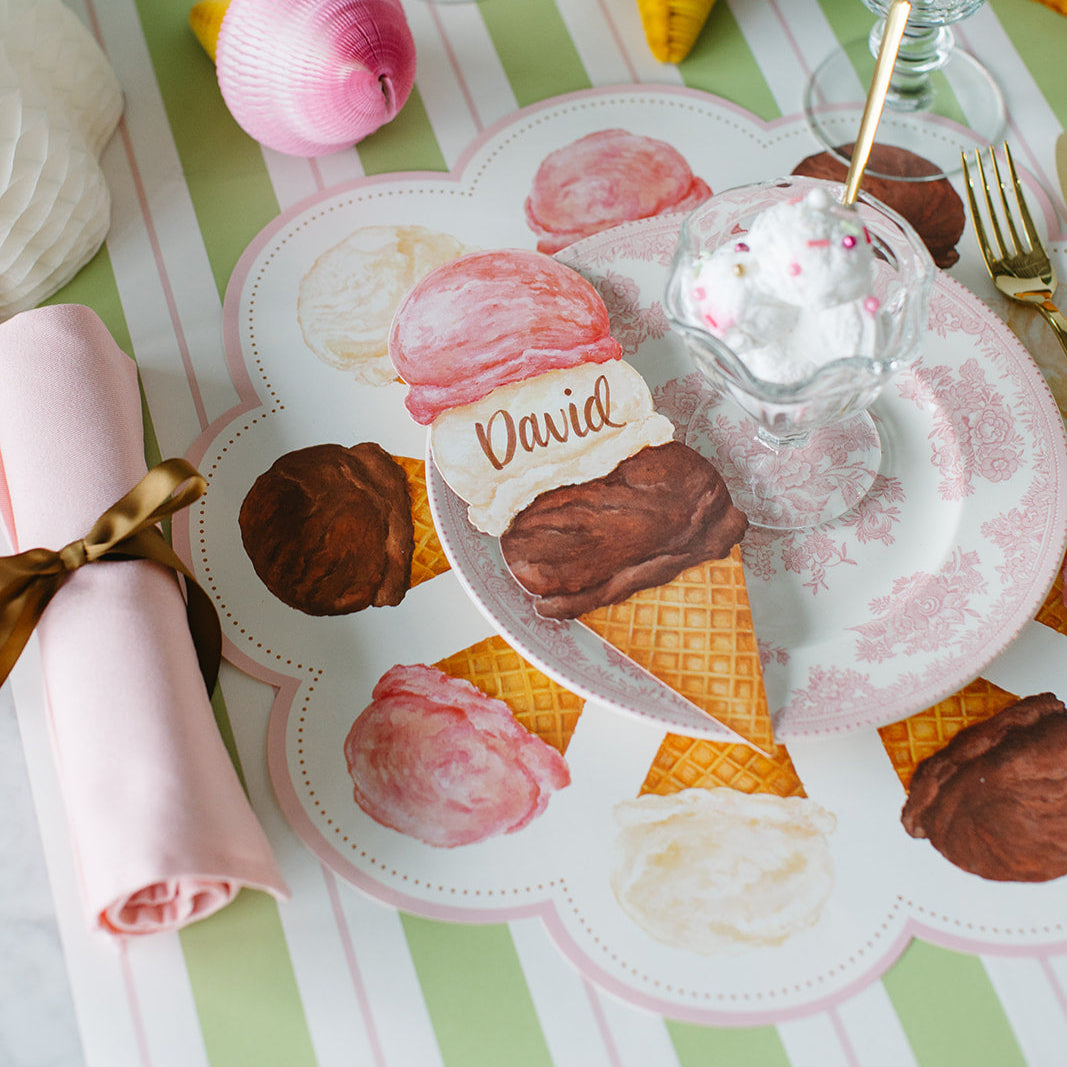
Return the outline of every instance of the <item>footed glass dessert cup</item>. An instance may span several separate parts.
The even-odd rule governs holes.
[[[687,428],[687,443],[715,463],[724,476],[734,500],[755,526],[784,530],[809,528],[839,517],[862,501],[879,472],[883,447],[869,409],[893,376],[918,357],[936,267],[918,234],[900,214],[861,192],[854,209],[842,206],[843,184],[792,176],[735,188],[717,194],[684,218],[665,293],[665,310],[672,327],[682,336],[708,390]],[[812,258],[811,245],[828,245],[783,231],[751,251],[746,239],[756,217],[779,205],[801,203],[813,190],[829,208],[835,241],[852,250],[858,240],[869,241],[870,287],[855,305],[870,315],[861,352],[842,346],[803,307],[762,302],[760,316],[783,333],[781,343],[794,362],[775,364],[776,345],[744,343],[746,326],[725,332],[738,351],[709,327],[710,316],[693,294],[703,297],[708,258],[716,249],[738,250],[732,269],[737,275],[761,267],[753,257],[763,248],[767,264],[800,276],[802,262],[814,285],[820,262]],[[789,248],[791,238],[807,247]],[[850,271],[839,284],[850,284]]]

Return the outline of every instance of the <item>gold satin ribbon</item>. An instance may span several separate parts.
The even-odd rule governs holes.
[[[58,550],[37,548],[0,559],[0,684],[7,678],[51,598],[78,567],[103,559],[112,560],[146,559],[160,563],[185,577],[186,612],[201,671],[210,694],[215,687],[221,656],[221,628],[213,603],[155,525],[162,519],[188,506],[206,491],[207,481],[184,459],[170,459],[154,467],[130,492],[103,513],[86,536]]]

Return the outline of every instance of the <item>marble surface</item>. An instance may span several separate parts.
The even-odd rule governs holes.
[[[7,1067],[79,1067],[83,1062],[80,1043],[46,867],[10,684],[0,687],[0,808],[6,817],[0,822],[0,973],[0,1063]]]

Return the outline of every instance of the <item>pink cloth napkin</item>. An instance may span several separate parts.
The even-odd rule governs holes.
[[[138,934],[180,927],[226,905],[244,885],[285,897],[287,892],[266,838],[250,807],[218,731],[189,633],[178,581],[170,570],[148,561],[97,562],[76,571],[47,607],[37,629],[54,752],[90,922],[109,932]],[[89,308],[67,305],[23,312],[0,326],[0,513],[20,552],[35,547],[57,549],[85,535],[97,517],[145,475],[141,406],[134,362],[120,350],[98,317]]]

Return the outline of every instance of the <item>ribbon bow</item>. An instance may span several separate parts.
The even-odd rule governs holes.
[[[186,612],[199,663],[209,693],[215,688],[221,655],[221,628],[213,603],[155,525],[162,519],[189,505],[206,491],[207,481],[184,459],[170,459],[154,467],[133,489],[103,513],[86,536],[57,550],[37,548],[0,559],[0,685],[8,676],[51,598],[79,567],[101,560],[149,559],[180,573],[185,578]]]

